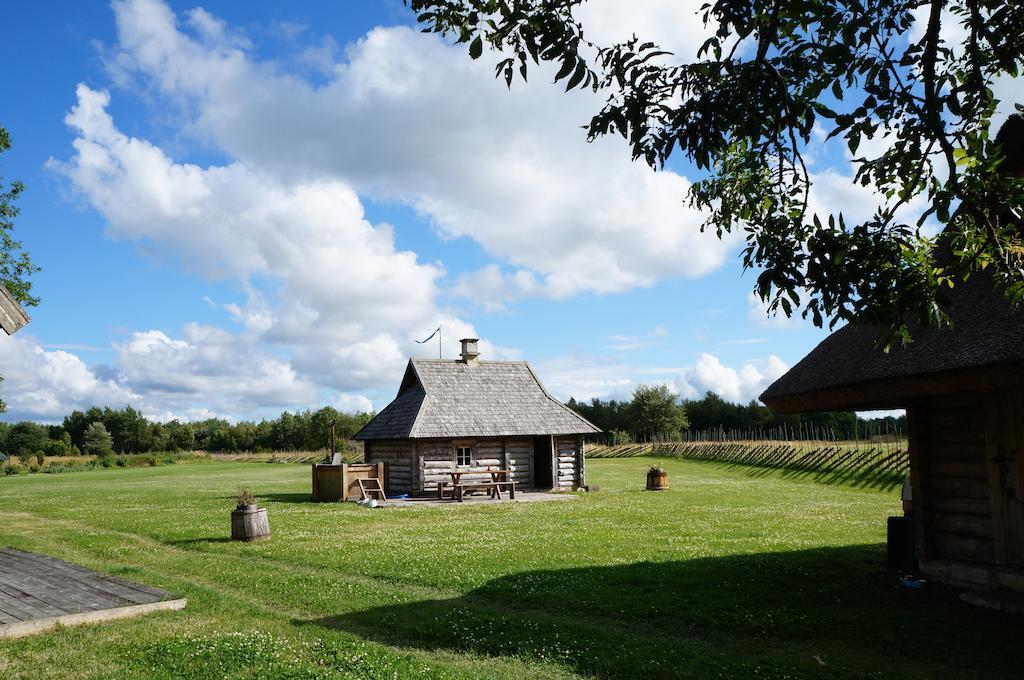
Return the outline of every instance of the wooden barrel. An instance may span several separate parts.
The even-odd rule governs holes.
[[[667,490],[669,487],[667,471],[660,469],[650,469],[647,474],[647,490]]]
[[[267,510],[254,505],[235,508],[231,514],[232,519],[231,534],[232,540],[249,541],[269,539],[270,533]]]

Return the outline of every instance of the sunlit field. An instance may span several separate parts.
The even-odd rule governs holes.
[[[48,633],[16,641],[0,641],[0,678],[363,678],[790,677],[1018,677],[1023,664],[1020,618],[965,606],[950,592],[903,590],[884,569],[884,518],[899,511],[899,492],[821,484],[774,474],[751,476],[741,468],[692,461],[638,458],[587,461],[588,482],[601,489],[563,502],[508,503],[369,509],[350,504],[308,503],[310,470],[307,465],[231,462],[0,478],[0,544],[42,552],[187,596],[186,610]],[[268,509],[273,537],[269,542],[246,544],[228,542],[233,494],[246,484]],[[669,470],[671,491],[644,492],[645,471],[655,461]]]

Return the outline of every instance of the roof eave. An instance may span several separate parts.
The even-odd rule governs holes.
[[[1019,386],[1024,380],[1024,362],[1010,362],[874,380],[844,385],[828,386],[817,389],[791,393],[773,393],[774,384],[759,397],[772,410],[779,413],[793,413],[850,410],[871,410],[904,408],[921,399],[965,392],[986,391]]]

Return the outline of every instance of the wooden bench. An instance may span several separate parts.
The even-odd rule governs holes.
[[[463,502],[464,492],[472,490],[486,490],[493,497],[501,498],[500,493],[503,488],[508,491],[510,500],[515,500],[515,490],[516,482],[510,481],[492,481],[490,482],[472,482],[453,484],[453,489],[455,493],[455,497],[458,502]],[[443,489],[440,493],[443,499]]]

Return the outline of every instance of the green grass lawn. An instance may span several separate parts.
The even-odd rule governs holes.
[[[308,466],[258,463],[219,463],[0,478],[0,544],[38,551],[172,591],[189,599],[187,610],[64,630],[0,644],[0,678],[159,678],[163,677],[300,678],[845,677],[1019,677],[1024,664],[1021,619],[963,605],[950,592],[900,590],[884,570],[884,519],[899,509],[898,493],[830,486],[773,475],[758,477],[707,463],[663,459],[673,490],[654,494],[642,490],[648,459],[588,460],[588,481],[602,490],[563,502],[367,509],[351,504],[310,504]],[[233,492],[249,485],[269,510],[273,539],[253,545],[228,542]]]

